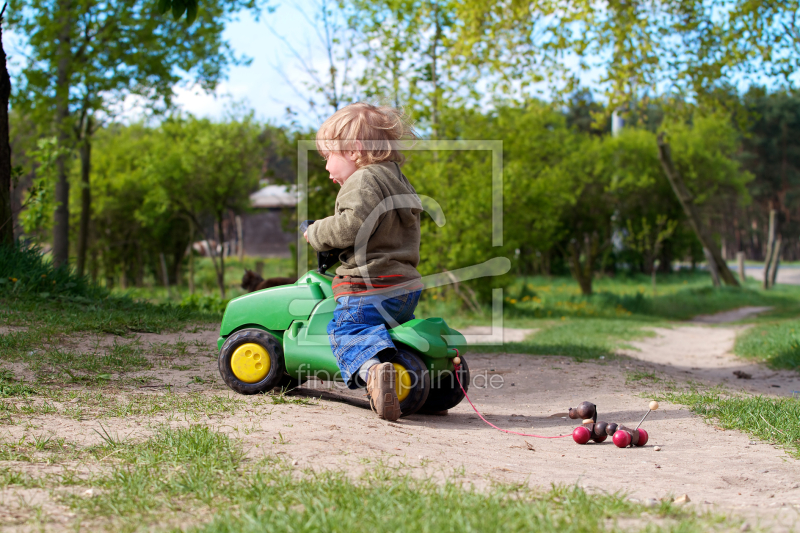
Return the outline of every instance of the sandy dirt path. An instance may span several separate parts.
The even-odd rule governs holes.
[[[800,524],[800,462],[765,442],[757,442],[739,431],[722,431],[678,405],[664,404],[644,422],[651,441],[643,448],[619,449],[609,442],[579,446],[570,438],[550,439],[527,438],[498,432],[482,422],[465,401],[446,416],[412,415],[393,424],[379,420],[369,411],[362,391],[351,392],[312,382],[294,392],[295,396],[316,399],[312,405],[268,404],[263,398],[235,396],[245,404],[234,413],[196,419],[157,416],[102,420],[106,430],[131,438],[146,437],[155,425],[205,423],[243,439],[251,454],[277,453],[301,468],[343,469],[357,473],[381,463],[400,465],[414,473],[461,479],[481,487],[493,480],[528,483],[546,488],[553,484],[578,484],[594,491],[625,492],[642,501],[687,494],[696,507],[744,517],[754,526],[763,525],[774,531],[794,531]],[[567,409],[587,399],[597,404],[601,420],[635,425],[647,409],[649,390],[635,381],[625,384],[635,373],[656,372],[681,383],[691,380],[774,394],[800,387],[796,375],[777,375],[755,365],[744,365],[729,353],[738,327],[677,325],[672,329],[658,328],[656,337],[633,343],[639,349],[627,351],[628,358],[577,363],[569,358],[512,354],[467,355],[473,375],[472,401],[493,424],[516,431],[549,436],[569,434],[577,423],[565,418]],[[99,420],[77,420],[51,415],[32,418],[25,424],[2,427],[3,436],[18,439],[25,434],[53,434],[81,444],[98,443]],[[218,377],[214,358],[185,356],[189,371],[154,370],[174,392],[201,391],[210,395],[232,395]],[[754,372],[753,380],[738,380],[730,373],[736,368]],[[197,333],[192,339],[215,342],[216,331]],[[205,384],[189,383],[195,374],[211,382]],[[153,336],[148,342],[166,342],[171,337]],[[499,387],[482,386],[493,376]]]

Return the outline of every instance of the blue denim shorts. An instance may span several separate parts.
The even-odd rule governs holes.
[[[418,303],[421,291],[413,291],[391,296],[378,294],[361,296],[349,295],[338,298],[333,317],[327,328],[330,343],[343,379],[350,389],[358,388],[358,384],[353,377],[365,362],[380,353],[379,358],[384,362],[394,357],[396,348],[387,330],[414,318],[414,311]]]

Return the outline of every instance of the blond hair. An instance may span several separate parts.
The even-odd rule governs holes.
[[[379,162],[394,161],[402,165],[406,157],[400,152],[402,140],[417,138],[408,118],[403,111],[387,106],[377,106],[362,102],[356,102],[339,110],[323,123],[316,135],[316,144],[318,152],[327,159],[331,152],[359,152],[355,163],[358,168]],[[362,143],[359,151],[356,141]]]

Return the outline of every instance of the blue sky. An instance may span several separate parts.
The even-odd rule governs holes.
[[[314,39],[313,30],[296,7],[305,7],[310,14],[312,2],[308,0],[298,0],[292,4],[288,2],[277,6],[272,14],[264,14],[258,23],[248,15],[242,16],[240,20],[229,25],[224,35],[236,52],[252,58],[252,63],[248,66],[235,67],[231,69],[228,78],[214,94],[207,94],[197,88],[189,89],[179,88],[177,101],[184,110],[200,116],[221,117],[230,106],[232,101],[241,103],[255,111],[257,118],[275,123],[285,122],[285,110],[287,106],[304,107],[304,101],[284,81],[278,69],[282,69],[285,74],[299,80],[301,76],[297,62],[286,45],[271,31],[270,27],[281,34],[299,50],[306,52],[309,45],[319,45]],[[322,52],[318,48],[312,52],[316,55]]]

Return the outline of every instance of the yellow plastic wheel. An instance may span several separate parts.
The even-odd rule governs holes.
[[[411,382],[412,376],[405,367],[397,363],[392,363],[395,369],[396,375],[396,391],[399,401],[402,401],[407,398],[411,390]]]
[[[256,383],[264,379],[269,372],[271,366],[271,362],[269,354],[265,348],[259,344],[253,343],[247,343],[238,347],[234,352],[231,358],[231,369],[234,375],[240,380],[245,383]]]

